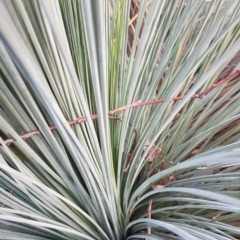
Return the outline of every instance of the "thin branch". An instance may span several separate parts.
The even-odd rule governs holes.
[[[240,70],[237,70],[221,80],[202,92],[197,94],[195,94],[190,98],[195,99],[201,99],[204,97],[216,88],[237,76],[240,75]],[[159,104],[163,103],[167,100],[163,99],[158,99],[160,100],[154,100],[146,102],[137,101],[129,106],[130,109],[139,107],[143,106]],[[19,135],[22,139],[26,139],[31,137],[37,135],[41,134],[40,130],[36,130],[25,133]],[[74,120],[68,121],[69,126],[79,124],[87,121],[87,119],[85,116],[81,116]],[[113,119],[117,117],[115,117],[109,116],[116,113],[121,112],[127,109],[128,106],[124,106],[109,111],[108,114],[110,119]],[[9,145],[16,141],[14,138],[10,138],[3,141],[7,145]],[[169,100],[171,101],[178,101],[182,100],[185,96],[180,96],[178,97],[174,97]],[[91,119],[94,120],[98,118],[98,114],[93,114],[95,115],[91,115]],[[49,129],[53,131],[57,129],[57,127],[55,126],[50,126]]]
[[[149,202],[147,210],[147,218],[151,219],[152,204],[153,200],[151,199]],[[151,227],[148,227],[147,230],[147,232],[150,236],[151,232]]]
[[[26,139],[31,137],[37,135],[41,134],[40,130],[32,130],[34,131],[30,131],[26,133],[24,133],[19,135],[22,139]],[[71,127],[71,125],[76,125],[87,121],[86,117],[82,116],[83,117],[78,117],[78,118],[74,120],[68,121],[68,123]],[[15,138],[11,138],[4,140],[4,143],[7,145],[9,145],[17,140],[13,139]],[[54,125],[55,126],[51,126],[48,128],[52,131],[57,129],[58,128]],[[98,118],[98,116],[96,115],[91,115],[91,119],[93,119],[93,120]]]
[[[225,78],[219,81],[218,83],[214,84],[210,87],[202,92],[201,93],[195,94],[190,98],[194,99],[198,99],[197,98],[201,99],[203,98],[212,91],[216,88],[230,80],[235,77],[239,75],[240,75],[240,70],[236,70],[235,72],[229,75]],[[156,104],[163,103],[167,100],[164,99],[160,99],[158,100],[154,100],[146,102],[143,102],[139,101],[134,103],[129,106],[130,110],[132,108],[136,108],[142,106],[152,105]],[[109,111],[108,114],[110,115],[126,110],[127,106],[125,106]],[[178,97],[174,97],[169,100],[171,101],[177,101],[181,100],[186,96],[180,96]]]
[[[138,12],[130,21],[129,19],[128,26],[129,26],[137,19],[138,15]],[[148,1],[147,6],[146,4],[146,8],[150,5],[151,1],[152,0]]]

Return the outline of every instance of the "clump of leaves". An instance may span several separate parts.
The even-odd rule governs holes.
[[[240,190],[239,137],[240,99],[239,62],[228,65],[240,49],[240,2],[236,0],[227,1],[221,0],[202,1],[190,0],[145,0],[139,1],[137,15],[132,16],[130,0],[91,1],[39,0],[35,1],[1,0],[0,5],[0,172],[0,239],[102,239],[106,240],[135,239],[187,239],[222,240],[237,239],[240,235]],[[232,67],[224,78],[221,72],[228,67]]]

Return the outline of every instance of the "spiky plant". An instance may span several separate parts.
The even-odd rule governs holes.
[[[240,100],[239,61],[229,64],[240,49],[240,4],[239,0],[144,0],[140,1],[120,0],[102,1],[76,0],[0,0],[0,7],[0,180],[0,239],[49,239],[64,240],[91,239],[102,240],[147,239],[225,240],[239,239],[240,233],[240,145],[239,138]]]

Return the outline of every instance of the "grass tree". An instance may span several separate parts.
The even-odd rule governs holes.
[[[240,137],[239,130],[240,108],[239,61],[230,62],[240,50],[240,0],[143,0],[139,1],[121,0],[98,1],[78,0],[0,0],[0,239],[52,239],[65,240],[92,239],[100,240],[146,239],[227,240],[239,239],[240,233]]]

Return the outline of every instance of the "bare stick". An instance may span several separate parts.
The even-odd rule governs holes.
[[[149,202],[147,210],[147,218],[151,219],[151,215],[152,205],[152,198]],[[148,227],[147,229],[147,233],[150,234],[151,234],[151,227]]]
[[[35,130],[25,133],[19,135],[22,139],[26,139],[32,137],[32,136],[41,134],[40,130]],[[78,118],[74,120],[68,121],[69,126],[79,124],[87,121],[86,117],[82,116],[84,117],[78,117]],[[17,140],[13,139],[15,138],[11,138],[4,140],[4,143],[7,145],[9,145]],[[55,126],[51,126],[48,128],[52,131],[57,129],[57,127]],[[93,119],[93,120],[98,118],[98,116],[96,115],[91,115],[91,119]]]
[[[218,83],[214,84],[203,92],[194,94],[191,98],[193,99],[197,99],[197,98],[201,99],[204,97],[216,88],[237,76],[240,75],[240,70],[236,70],[236,71],[229,75],[225,78],[219,81]],[[138,101],[128,106],[125,106],[114,109],[109,111],[107,115],[112,115],[116,113],[121,112],[127,109],[127,107],[131,109],[143,106],[159,104],[163,103],[167,100],[163,99],[157,99],[159,100],[154,100],[146,102],[144,102]],[[41,134],[40,130],[34,130],[29,132],[23,133],[19,135],[22,139],[26,139],[32,137],[32,136]],[[87,121],[87,119],[85,116],[81,116],[74,120],[68,121],[69,126],[70,125],[74,125],[82,123]],[[15,138],[9,138],[3,141],[7,145],[9,145],[17,140],[13,139]],[[174,97],[169,100],[171,101],[178,101],[182,100],[185,96],[180,96],[178,97]],[[98,118],[98,115],[94,114],[95,115],[91,115],[91,119],[94,120]],[[55,126],[51,126],[48,128],[52,131],[57,129],[57,127]],[[109,116],[110,119],[114,119],[114,118],[118,119],[118,117],[115,117]]]

